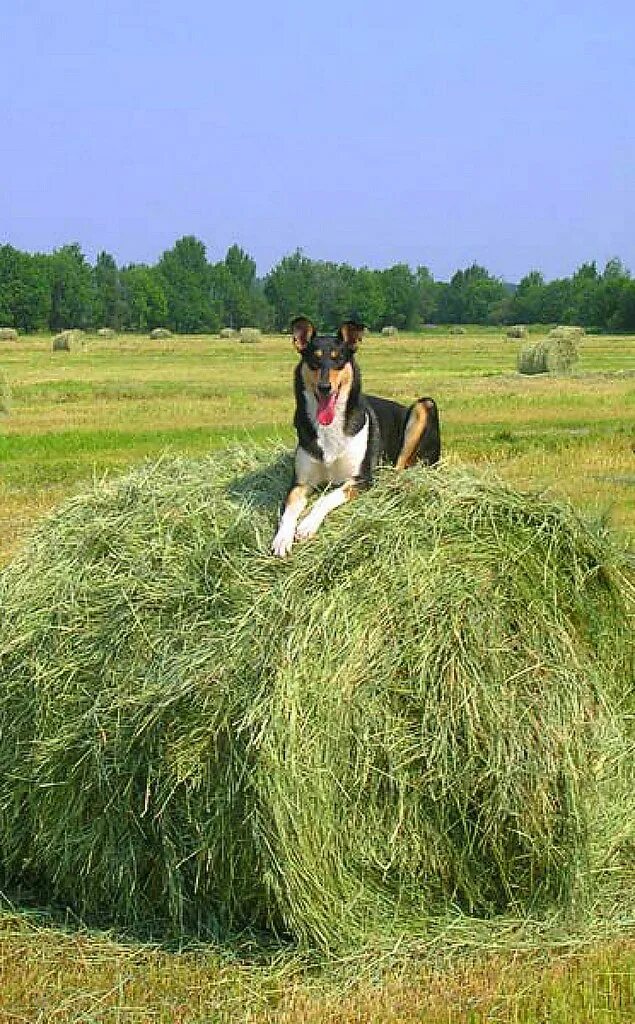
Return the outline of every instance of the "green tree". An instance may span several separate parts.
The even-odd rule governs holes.
[[[417,279],[408,265],[403,263],[394,265],[380,272],[384,299],[383,322],[382,326],[393,325],[401,329],[413,328],[417,326],[418,313],[417,312],[418,302]]]
[[[23,331],[29,332],[47,329],[50,315],[51,298],[47,268],[47,257],[37,254],[33,255],[22,252],[8,245],[0,246],[0,325],[13,326]]]
[[[449,284],[441,291],[439,303],[439,317],[443,322],[484,324],[491,322],[493,309],[508,296],[504,283],[490,274],[485,268],[475,263],[469,267],[454,274]]]
[[[168,315],[168,306],[162,279],[156,269],[143,265],[130,265],[120,270],[123,312],[123,326],[133,331],[147,331],[166,324]]]
[[[266,276],[264,284],[264,292],[275,313],[275,325],[279,330],[286,331],[293,317],[302,314],[317,322],[319,318],[319,294],[313,264],[303,253],[301,249],[297,249],[294,253],[283,258]]]
[[[48,260],[51,294],[50,326],[53,332],[68,328],[86,328],[91,326],[93,313],[93,277],[91,268],[78,243],[72,243],[55,250]]]
[[[163,253],[157,268],[162,279],[168,308],[167,323],[174,330],[181,333],[197,333],[218,330],[220,326],[218,309],[213,300],[209,266],[206,259],[206,252],[204,244],[193,236],[185,236],[176,242],[173,248]]]
[[[109,253],[102,251],[98,255],[93,273],[94,277],[94,319],[96,326],[105,326],[117,329],[121,327],[125,316],[124,301],[120,276],[115,260]]]
[[[351,311],[356,311],[364,322],[373,330],[378,330],[384,322],[385,302],[384,291],[380,272],[363,267],[355,271],[353,278],[351,292]]]

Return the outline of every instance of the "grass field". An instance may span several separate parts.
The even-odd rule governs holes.
[[[178,954],[69,927],[61,929],[8,904],[0,917],[0,1021],[193,1022],[232,1020],[275,1021],[508,1022],[631,1021],[635,1018],[635,939],[605,936],[591,944],[554,944],[547,951],[513,936],[477,955],[458,954],[449,961],[440,947],[380,963],[367,959],[321,970],[305,965],[289,952],[203,949]],[[278,438],[291,444],[293,354],[288,338],[269,338],[254,346],[216,338],[178,337],[159,342],[124,336],[107,340],[90,339],[83,350],[52,353],[50,338],[38,337],[0,343],[0,562],[8,560],[35,519],[94,475],[117,472],[147,456],[167,451],[201,454],[235,440]],[[366,339],[360,357],[366,390],[408,402],[418,395],[433,394],[440,407],[446,458],[454,462],[488,464],[516,485],[551,488],[593,511],[603,511],[629,538],[635,534],[635,340],[631,337],[588,337],[581,340],[578,370],[568,377],[520,377],[514,372],[518,344],[495,331],[478,330],[459,337],[436,332],[397,340]]]

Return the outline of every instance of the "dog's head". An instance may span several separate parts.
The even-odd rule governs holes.
[[[353,357],[364,331],[364,324],[356,319],[344,320],[335,336],[318,335],[315,327],[305,316],[298,316],[292,322],[291,327],[294,345],[301,356],[300,370],[305,390],[314,395],[317,403],[317,420],[321,425],[328,426],[333,422],[338,402],[345,401],[352,384],[354,374]]]

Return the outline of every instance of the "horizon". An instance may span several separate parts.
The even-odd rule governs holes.
[[[477,263],[512,284],[536,268],[549,280],[569,276],[583,263],[620,258],[627,267],[635,267],[635,206],[631,177],[635,163],[634,64],[630,52],[635,9],[621,0],[599,10],[591,2],[531,5],[491,0],[483,11],[461,2],[431,11],[410,0],[389,6],[352,0],[300,8],[289,0],[228,10],[212,8],[198,0],[181,10],[167,0],[130,7],[121,0],[85,6],[77,0],[35,0],[27,7],[9,6],[0,13],[0,28],[7,43],[1,93],[8,153],[0,173],[0,229],[9,244],[26,251],[49,251],[76,240],[92,262],[105,249],[119,264],[152,263],[181,236],[192,234],[204,242],[210,262],[217,262],[234,242],[254,258],[261,278],[284,256],[300,248],[312,259],[379,269],[399,263],[427,266],[436,280],[448,280],[455,271]]]

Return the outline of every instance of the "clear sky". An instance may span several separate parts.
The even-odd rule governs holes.
[[[242,0],[155,0],[3,0],[0,7],[2,62],[0,86],[0,240],[34,252],[77,240],[91,258],[104,247],[121,262],[153,261],[181,235],[193,233],[207,244],[209,258],[217,261],[234,241],[255,257],[260,274],[299,245],[312,257],[378,267],[401,261],[426,265],[441,279],[475,260],[512,282],[534,267],[551,277],[570,274],[583,260],[620,256],[635,273],[635,0],[469,0],[427,3],[422,0]]]

